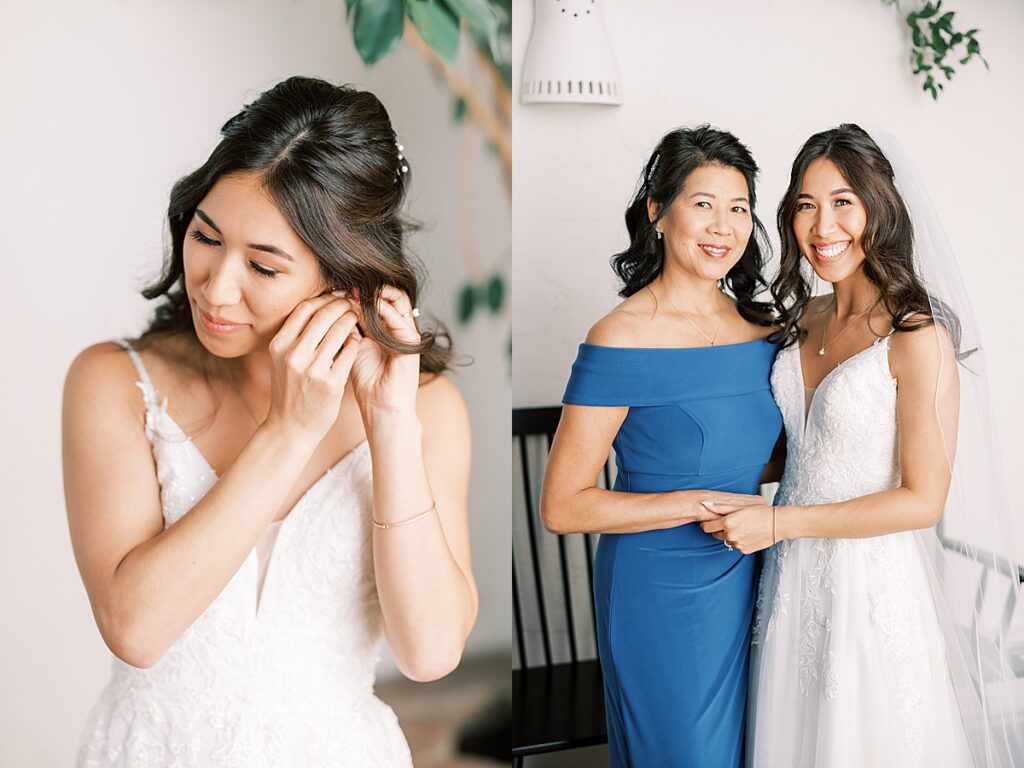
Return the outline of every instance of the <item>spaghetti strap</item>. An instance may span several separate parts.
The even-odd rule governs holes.
[[[156,407],[157,403],[157,398],[156,391],[149,376],[141,357],[126,339],[122,338],[113,340],[127,351],[138,373],[141,380],[136,382],[136,386],[138,386],[143,393],[147,408],[147,412],[151,407]]]

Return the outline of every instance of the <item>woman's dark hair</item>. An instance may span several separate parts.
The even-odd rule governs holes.
[[[777,219],[781,243],[780,272],[771,285],[771,291],[781,324],[780,334],[783,348],[802,341],[808,332],[799,325],[811,298],[811,289],[800,268],[804,258],[792,228],[804,175],[810,164],[821,157],[833,162],[856,195],[863,201],[868,216],[860,244],[865,254],[864,274],[879,291],[878,301],[892,317],[892,330],[906,333],[935,323],[931,302],[944,307],[940,314],[960,358],[966,356],[960,349],[960,324],[955,314],[928,293],[913,267],[914,235],[910,215],[895,184],[893,168],[879,147],[863,129],[855,124],[844,123],[837,127],[811,136],[802,147],[793,163],[789,185],[779,205]]]
[[[362,331],[386,349],[396,353],[419,353],[421,371],[438,373],[446,369],[451,353],[449,337],[443,328],[423,332],[421,344],[405,344],[392,339],[374,308],[381,289],[388,284],[406,292],[415,307],[418,293],[418,272],[404,248],[404,236],[409,226],[400,213],[409,180],[408,161],[402,155],[386,109],[374,94],[312,78],[291,77],[267,91],[223,124],[220,141],[204,164],[174,184],[167,212],[171,244],[159,280],[141,292],[146,299],[164,298],[138,342],[143,348],[158,337],[186,335],[198,344],[184,282],[183,243],[197,206],[219,179],[235,173],[256,173],[285,219],[318,259],[321,276],[328,289],[358,290],[363,313]]]
[[[618,295],[626,298],[644,288],[660,275],[664,266],[664,244],[656,236],[655,224],[666,215],[692,173],[701,167],[716,166],[735,169],[743,175],[747,184],[754,229],[742,256],[720,283],[731,291],[737,300],[737,309],[743,318],[759,325],[771,325],[773,320],[771,305],[754,299],[767,286],[761,274],[765,255],[771,252],[765,229],[755,213],[756,197],[755,184],[759,169],[747,147],[730,133],[702,125],[694,129],[682,128],[671,131],[662,138],[645,166],[641,183],[625,213],[625,222],[630,238],[629,248],[611,258],[612,268],[624,284]],[[648,198],[659,207],[654,221],[649,220]]]

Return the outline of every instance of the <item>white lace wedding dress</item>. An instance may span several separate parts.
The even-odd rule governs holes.
[[[411,766],[409,749],[392,710],[373,695],[382,628],[373,575],[370,526],[371,480],[369,449],[364,441],[323,475],[299,501],[277,529],[262,591],[258,593],[261,548],[255,548],[219,596],[151,669],[137,669],[114,658],[112,676],[84,727],[77,763],[79,767],[101,768],[282,768]],[[146,404],[146,430],[157,465],[165,527],[180,519],[218,480],[198,449],[168,415],[166,397],[161,404],[138,355],[131,349]]]
[[[753,631],[747,731],[747,765],[756,768],[965,768],[973,765],[954,695],[941,634],[923,560],[910,532],[860,539],[798,539],[784,541],[766,551]],[[894,488],[900,479],[897,456],[896,385],[888,365],[888,340],[886,336],[831,371],[816,389],[805,417],[805,391],[798,347],[780,350],[771,373],[771,385],[785,422],[788,450],[785,470],[774,504],[806,505],[841,501]]]

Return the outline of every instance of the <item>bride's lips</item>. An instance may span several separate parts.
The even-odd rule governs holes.
[[[222,318],[214,318],[199,308],[202,325],[208,332],[219,335],[227,335],[236,332],[245,326],[245,324],[231,323]]]
[[[714,259],[722,259],[726,257],[732,249],[728,246],[709,243],[699,243],[698,246],[705,254]]]
[[[837,261],[843,257],[848,250],[852,242],[851,240],[843,240],[841,241],[833,241],[814,243],[811,244],[814,254],[819,261],[825,263],[831,263]]]

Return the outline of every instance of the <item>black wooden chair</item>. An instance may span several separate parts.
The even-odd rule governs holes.
[[[590,534],[551,535],[544,529],[539,517],[539,498],[544,466],[561,413],[560,407],[514,409],[513,414],[513,463],[520,482],[513,490],[513,600],[515,619],[513,690],[514,728],[512,754],[516,767],[528,756],[607,743],[601,671],[597,656],[592,589],[595,536]],[[600,486],[612,487],[612,469],[610,461],[604,466]]]

